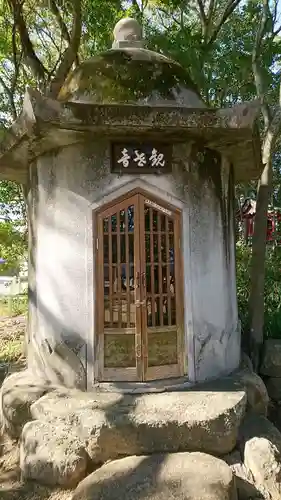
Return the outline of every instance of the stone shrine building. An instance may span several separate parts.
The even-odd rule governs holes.
[[[29,366],[53,381],[90,390],[95,384],[142,383],[166,379],[186,380],[193,383],[221,376],[237,369],[240,359],[240,333],[236,294],[234,208],[234,183],[258,179],[261,169],[260,145],[255,121],[260,112],[257,103],[241,104],[232,108],[207,109],[186,70],[166,56],[144,48],[140,26],[133,19],[124,19],[115,26],[113,48],[83,63],[71,73],[55,101],[31,89],[27,90],[21,115],[7,133],[0,146],[0,177],[24,184],[27,200],[29,224],[29,324],[27,341]]]

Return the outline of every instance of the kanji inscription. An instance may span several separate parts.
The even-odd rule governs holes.
[[[172,149],[170,145],[165,143],[116,143],[112,143],[111,156],[111,171],[117,173],[149,173],[153,174],[158,173],[167,173],[171,171],[171,153]]]

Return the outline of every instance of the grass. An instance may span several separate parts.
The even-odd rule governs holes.
[[[7,318],[0,319],[0,364],[5,363],[16,363],[24,359],[24,344],[26,324],[26,316],[22,315],[17,317]]]
[[[28,303],[27,298],[27,294],[20,294],[22,295],[17,295],[9,299],[7,296],[0,296],[0,319],[1,321],[1,317],[10,317],[28,313],[27,312]]]

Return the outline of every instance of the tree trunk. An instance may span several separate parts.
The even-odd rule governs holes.
[[[254,232],[252,242],[251,277],[251,285],[249,303],[250,324],[249,353],[252,360],[255,371],[259,371],[260,353],[263,342],[264,314],[264,295],[265,273],[266,240],[267,228],[267,215],[271,186],[271,158],[264,167],[264,168],[258,188],[256,206],[256,212],[254,226]]]
[[[263,342],[264,318],[264,295],[265,273],[266,242],[267,228],[267,219],[268,205],[270,198],[272,187],[272,158],[276,145],[276,140],[280,132],[281,126],[281,108],[279,105],[271,119],[263,142],[262,159],[264,166],[259,183],[257,193],[256,210],[252,248],[251,275],[251,285],[249,301],[250,327],[249,352],[255,371],[259,371],[261,349]]]

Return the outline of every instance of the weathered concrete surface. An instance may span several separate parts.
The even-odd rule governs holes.
[[[33,222],[37,240],[37,250],[34,256],[37,273],[35,283],[30,283],[34,296],[29,305],[37,304],[36,323],[32,325],[29,362],[33,356],[31,347],[34,343],[34,352],[39,351],[44,359],[42,370],[46,372],[46,367],[57,374],[59,370],[51,368],[51,357],[48,351],[43,352],[42,346],[47,342],[53,350],[64,341],[73,350],[87,371],[87,389],[91,390],[95,382],[94,361],[97,357],[95,337],[95,298],[99,292],[95,277],[96,246],[93,247],[93,211],[135,189],[145,190],[149,200],[155,196],[182,211],[182,226],[183,240],[181,246],[186,271],[183,279],[185,315],[183,357],[189,381],[196,382],[225,375],[238,368],[240,359],[240,333],[236,298],[233,211],[233,200],[234,178],[230,163],[219,155],[189,142],[173,145],[173,162],[171,175],[115,175],[110,168],[110,141],[104,137],[96,142],[78,144],[56,150],[37,159],[36,169],[39,187],[32,186],[32,198],[36,198],[36,218]],[[77,378],[67,375],[67,363],[64,363],[65,383]],[[47,373],[48,377],[54,380],[51,373]],[[81,367],[75,362],[79,373]]]
[[[269,400],[267,389],[262,379],[254,372],[248,369],[244,369],[239,371],[233,375],[234,380],[240,383],[245,390],[247,395],[247,409],[252,411],[255,413],[267,416]]]
[[[12,374],[5,379],[0,390],[0,419],[4,429],[11,437],[16,438],[20,436],[23,427],[25,423],[31,420],[30,407],[33,403],[47,392],[51,390],[51,386],[43,379],[37,377],[30,371],[26,370],[21,372]]]
[[[281,377],[281,339],[267,339],[264,346],[264,351],[262,363],[261,367],[260,372],[264,375],[272,377]]]
[[[70,488],[76,486],[80,480],[85,477],[89,458],[82,443],[75,434],[71,432],[71,428],[66,427],[59,425],[53,426],[46,422],[33,421],[27,423],[24,427],[21,437],[20,446],[20,466],[23,479],[31,479],[47,485],[59,485]]]
[[[196,450],[222,455],[228,453],[235,447],[239,426],[245,414],[246,402],[245,392],[228,383],[220,386],[220,390],[204,390],[176,392],[157,394],[125,395],[109,393],[83,394],[82,398],[78,400],[78,392],[61,394],[57,391],[43,397],[32,405],[31,412],[33,419],[50,421],[50,416],[53,415],[53,426],[58,422],[71,426],[72,431],[86,441],[86,449],[94,463],[100,463],[122,456],[162,452],[192,451]]]
[[[246,418],[241,427],[240,444],[245,466],[250,470],[254,478],[256,486],[262,491],[270,494],[272,500],[280,500],[281,496],[281,433],[265,417],[252,414]]]
[[[185,499],[208,500],[237,500],[237,495],[232,472],[225,462],[209,455],[198,453],[178,453],[165,455],[141,456],[134,456],[125,458],[106,464],[83,480],[78,486],[73,495],[72,500],[118,500],[122,499],[131,500],[181,500]]]

